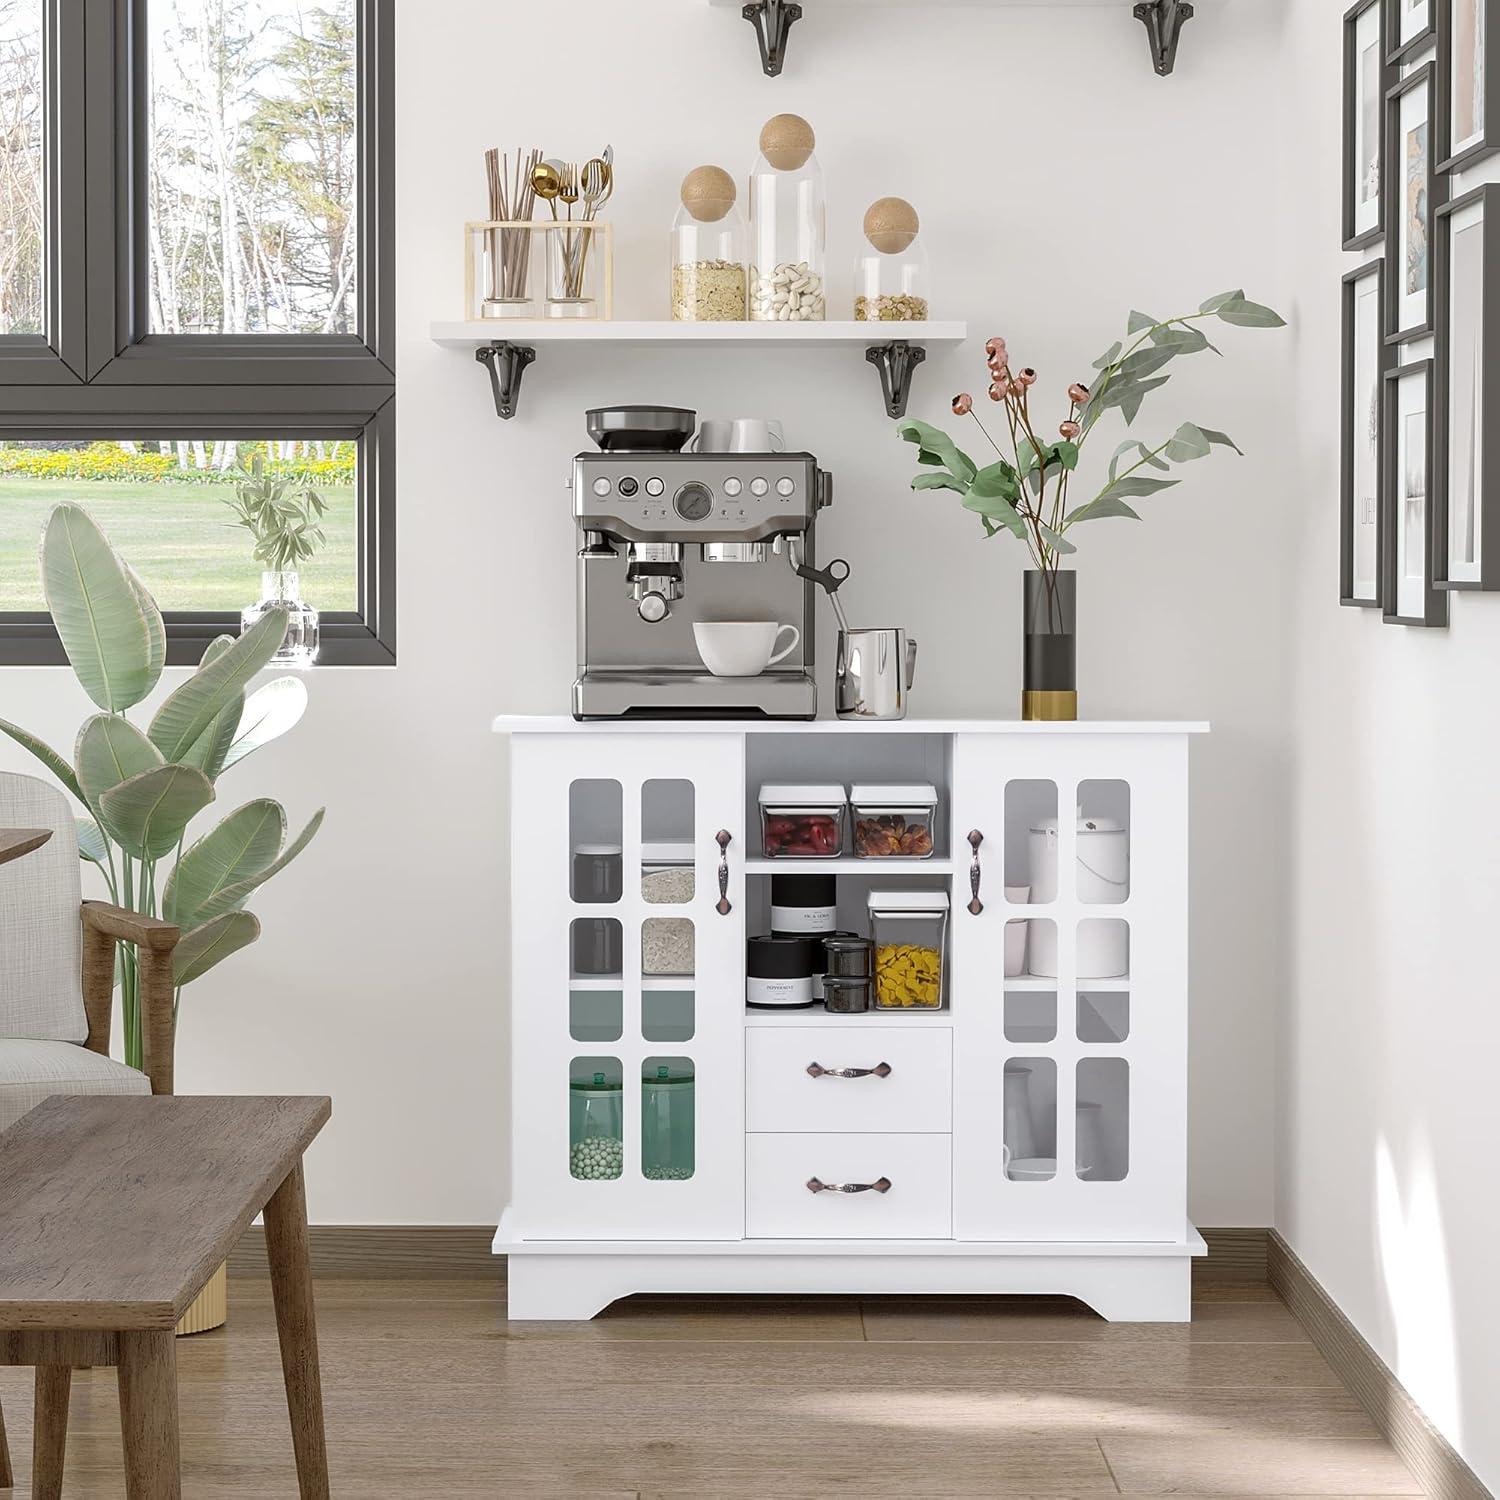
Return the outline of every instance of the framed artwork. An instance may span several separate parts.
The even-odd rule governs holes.
[[[1386,258],[1390,272],[1387,288],[1387,341],[1401,343],[1433,333],[1435,302],[1430,241],[1433,210],[1447,180],[1435,175],[1432,109],[1435,92],[1436,65],[1429,63],[1398,81],[1387,93],[1386,138]]]
[[[1360,0],[1344,15],[1343,182],[1343,249],[1358,250],[1380,240],[1383,230],[1381,179],[1383,146],[1382,112],[1385,96],[1390,84],[1390,71],[1386,64],[1383,26],[1384,0]]]
[[[1390,349],[1382,337],[1384,261],[1377,259],[1348,274],[1343,281],[1342,336],[1341,556],[1340,603],[1371,608],[1381,606],[1381,504],[1384,479],[1381,442],[1385,376],[1390,364]]]
[[[1500,94],[1493,95],[1486,85],[1500,67],[1500,36],[1497,32],[1496,0],[1443,0],[1442,36],[1438,56],[1442,78],[1443,122],[1438,168],[1443,174],[1462,169],[1500,149]]]
[[[1500,377],[1485,368],[1489,357],[1500,354],[1500,186],[1484,185],[1439,209],[1435,245],[1441,321],[1437,345],[1437,409],[1443,437],[1436,533],[1439,542],[1435,573],[1440,588],[1500,590],[1500,482],[1486,470],[1485,437],[1500,430]]]
[[[1434,39],[1437,32],[1435,10],[1441,0],[1388,0],[1388,48],[1389,60],[1392,64],[1408,61]]]
[[[1438,429],[1434,419],[1434,361],[1429,359],[1396,366],[1385,373],[1384,427],[1386,465],[1382,543],[1383,617],[1387,622],[1418,626],[1442,626],[1447,624],[1447,594],[1436,587],[1434,577],[1434,475],[1441,466],[1434,462]]]

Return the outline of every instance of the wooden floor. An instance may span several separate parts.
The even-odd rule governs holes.
[[[1073,1303],[1035,1299],[628,1299],[589,1325],[506,1324],[496,1283],[320,1281],[318,1299],[334,1493],[340,1497],[650,1497],[947,1497],[1417,1495],[1421,1490],[1270,1289],[1256,1285],[1205,1287],[1190,1325],[1107,1325]],[[231,1280],[229,1327],[178,1342],[187,1500],[297,1495],[267,1282]],[[67,1497],[124,1496],[114,1372],[100,1369],[74,1377]],[[31,1412],[30,1372],[0,1368],[0,1384],[20,1494],[28,1493]]]

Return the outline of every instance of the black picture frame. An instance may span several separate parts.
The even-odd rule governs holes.
[[[1380,62],[1377,84],[1378,97],[1376,131],[1380,173],[1383,181],[1385,149],[1384,98],[1393,80],[1393,71],[1386,57],[1385,0],[1357,0],[1343,16],[1342,223],[1342,243],[1345,251],[1356,251],[1381,242],[1384,236],[1384,191],[1377,193],[1375,224],[1362,231],[1356,228],[1358,166],[1356,159],[1358,113],[1361,103],[1359,57],[1357,34],[1360,21],[1372,10],[1378,12],[1376,28]]]
[[[1427,0],[1427,21],[1424,27],[1404,42],[1400,38],[1400,0],[1393,0],[1386,9],[1387,61],[1392,67],[1408,62],[1432,43],[1438,35],[1438,14],[1439,0]]]
[[[1437,587],[1449,591],[1500,591],[1500,475],[1493,471],[1500,462],[1500,448],[1482,468],[1481,489],[1474,502],[1479,523],[1476,578],[1451,579],[1450,524],[1453,472],[1458,456],[1452,450],[1452,353],[1454,341],[1450,299],[1452,276],[1452,224],[1454,216],[1476,205],[1481,205],[1484,227],[1479,334],[1480,362],[1484,373],[1475,425],[1482,443],[1492,435],[1500,435],[1500,372],[1493,363],[1500,355],[1500,185],[1484,184],[1442,206],[1435,218],[1434,250],[1440,325],[1435,343],[1436,416],[1440,431],[1435,525],[1438,542],[1434,571]]]
[[[1447,180],[1435,171],[1435,115],[1438,109],[1437,68],[1432,61],[1404,76],[1387,91],[1382,186],[1384,200],[1386,276],[1386,342],[1399,345],[1434,334],[1436,300],[1431,248],[1434,214],[1445,197]],[[1424,317],[1418,324],[1400,325],[1402,276],[1401,229],[1404,218],[1405,179],[1400,131],[1400,111],[1403,98],[1422,87],[1427,91],[1428,110],[1426,142],[1426,234],[1429,245]]]
[[[1344,606],[1377,609],[1383,607],[1384,494],[1386,486],[1384,378],[1392,364],[1392,347],[1383,339],[1385,260],[1379,257],[1348,273],[1342,280],[1341,370],[1340,604]],[[1354,457],[1362,393],[1356,390],[1356,295],[1359,285],[1372,277],[1377,281],[1376,298],[1380,313],[1377,322],[1376,349],[1377,373],[1376,416],[1379,426],[1376,440],[1374,592],[1368,597],[1356,593],[1355,542],[1357,525]]]
[[[1434,571],[1436,552],[1436,477],[1444,468],[1437,451],[1443,427],[1435,418],[1435,361],[1431,358],[1395,365],[1385,372],[1382,423],[1385,472],[1383,507],[1382,568],[1383,622],[1417,627],[1442,628],[1448,624],[1448,594],[1436,586]],[[1400,613],[1398,507],[1403,487],[1400,481],[1399,384],[1412,379],[1422,380],[1425,387],[1424,477],[1426,501],[1423,529],[1425,537],[1421,615]]]
[[[1454,98],[1453,50],[1456,40],[1456,28],[1453,22],[1454,6],[1467,0],[1438,0],[1440,7],[1440,43],[1437,55],[1440,79],[1439,95],[1441,102],[1438,138],[1438,172],[1446,175],[1465,169],[1500,150],[1500,86],[1492,86],[1491,81],[1500,78],[1500,4],[1495,0],[1474,0],[1485,19],[1482,71],[1485,84],[1480,137],[1455,153],[1452,137],[1452,102]]]

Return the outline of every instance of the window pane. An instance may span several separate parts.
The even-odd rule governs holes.
[[[162,333],[357,334],[355,294],[355,188],[357,161],[354,0],[150,0],[151,135],[148,147],[152,332]]]
[[[0,442],[0,613],[45,609],[39,578],[38,542],[48,515],[57,503],[74,502],[88,510],[165,610],[239,611],[259,599],[262,567],[251,534],[239,524],[231,504],[258,459],[266,476],[284,482],[283,500],[301,506],[309,490],[327,510],[315,523],[325,542],[297,566],[303,599],[323,612],[357,609],[356,526],[356,443],[349,441],[195,441]]]
[[[44,219],[43,159],[44,145],[42,0],[0,0],[0,335],[36,335],[44,333],[43,251]]]

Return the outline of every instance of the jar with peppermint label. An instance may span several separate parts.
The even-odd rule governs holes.
[[[760,134],[760,155],[752,171],[749,186],[751,253],[749,301],[751,321],[822,321],[825,317],[826,207],[822,172],[813,154],[816,138],[810,123],[795,114],[780,114],[767,121]]]

